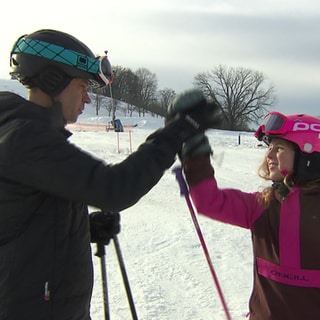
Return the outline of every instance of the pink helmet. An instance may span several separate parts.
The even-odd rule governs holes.
[[[262,123],[255,133],[255,137],[259,140],[269,144],[272,138],[275,137],[281,138],[292,142],[296,144],[300,151],[296,153],[294,165],[294,171],[292,175],[292,180],[294,184],[299,185],[320,179],[320,119],[318,118],[303,114],[295,114],[286,116],[278,112],[270,112],[265,117]]]
[[[314,152],[320,152],[320,118],[315,117],[304,114],[295,114],[286,116],[278,112],[269,112],[265,117],[262,123],[255,133],[255,137],[259,140],[268,143],[272,137],[278,137],[295,143],[303,153],[310,154]]]

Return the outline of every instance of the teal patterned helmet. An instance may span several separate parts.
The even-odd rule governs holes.
[[[110,63],[106,56],[102,57],[95,57],[91,50],[83,43],[74,37],[66,33],[60,31],[48,29],[42,29],[27,35],[23,35],[15,42],[10,55],[10,62],[11,70],[10,75],[28,87],[38,86],[46,92],[52,94],[56,94],[62,91],[71,80],[73,78],[84,78],[99,86],[107,85],[112,79],[112,72]]]

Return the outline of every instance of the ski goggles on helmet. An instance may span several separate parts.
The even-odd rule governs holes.
[[[30,39],[22,36],[15,43],[11,52],[11,56],[20,53],[33,55],[42,58],[67,65],[67,66],[76,68],[91,75],[93,81],[96,81],[99,85],[103,84],[107,86],[112,83],[114,77],[112,71],[111,65],[108,59],[106,50],[106,55],[99,57],[91,57],[72,50],[67,49],[61,46],[49,43],[45,41]]]
[[[287,121],[287,117],[284,115],[278,112],[269,112],[265,117],[262,123],[257,130],[254,135],[259,141],[263,140],[265,136],[272,135],[276,135],[280,136],[283,135],[292,128],[290,128],[290,124],[288,127]]]
[[[114,74],[113,74],[111,65],[109,60],[107,56],[107,51],[106,53],[105,51],[106,55],[98,58],[99,64],[98,72],[95,73],[95,77],[96,77],[104,82],[106,86],[112,83],[114,78]]]

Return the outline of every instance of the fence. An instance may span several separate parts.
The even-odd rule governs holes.
[[[77,123],[69,124],[65,127],[70,131],[74,131],[97,132],[110,132],[108,131],[115,132],[117,135],[117,143],[118,153],[121,153],[120,146],[120,136],[118,130],[117,132],[111,122],[106,123],[88,122],[75,122]],[[130,125],[122,125],[123,129],[124,132],[128,132],[129,136],[129,148],[131,154],[132,152],[132,131],[134,126]]]

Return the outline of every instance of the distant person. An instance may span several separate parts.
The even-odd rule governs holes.
[[[320,320],[320,119],[302,114],[286,116],[277,112],[269,112],[255,134],[255,137],[267,144],[268,148],[263,162],[259,170],[259,175],[272,184],[261,192],[249,193],[230,188],[222,190],[218,187],[210,161],[211,148],[206,137],[199,135],[187,142],[182,151],[184,171],[193,202],[199,213],[216,220],[249,229],[252,235],[254,262],[254,276],[253,289],[249,304],[250,310],[250,320]]]
[[[124,131],[123,126],[120,119],[115,119],[113,122],[115,130],[115,132],[122,132]]]
[[[176,99],[180,108],[178,116],[146,139],[137,151],[119,164],[109,165],[81,150],[67,140],[71,133],[65,129],[66,124],[75,122],[90,99],[87,91],[90,85],[106,86],[112,81],[112,71],[107,56],[96,57],[87,46],[72,36],[63,32],[44,29],[20,37],[13,46],[10,58],[11,76],[19,80],[28,90],[27,100],[13,93],[0,92],[0,320],[90,320],[89,309],[93,283],[93,273],[90,242],[107,243],[119,230],[119,211],[132,206],[155,185],[173,162],[184,141],[210,126],[210,115],[214,107],[203,101],[192,102],[187,91]],[[102,212],[88,215],[87,204],[98,208]]]

